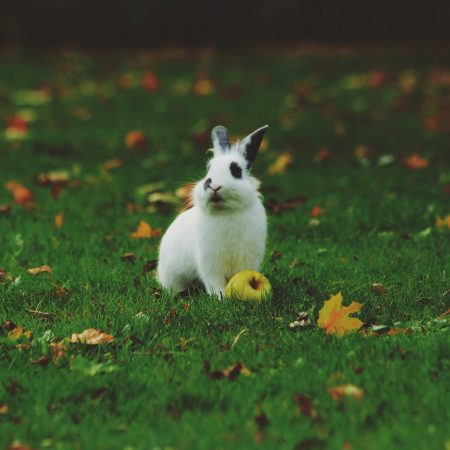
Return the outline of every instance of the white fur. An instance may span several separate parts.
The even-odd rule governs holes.
[[[238,272],[244,270],[259,270],[264,254],[267,229],[266,214],[258,192],[259,182],[248,174],[245,148],[249,139],[233,146],[226,151],[215,143],[214,154],[208,165],[208,174],[195,185],[193,197],[194,206],[181,214],[174,220],[165,233],[160,244],[158,270],[158,278],[163,287],[174,294],[186,289],[193,281],[200,280],[209,294],[223,294],[229,279]],[[212,203],[213,190],[205,188],[204,181],[210,177],[212,189],[222,186],[218,192],[222,199],[220,203]],[[237,179],[232,176],[229,165],[234,161],[242,168],[242,179]]]

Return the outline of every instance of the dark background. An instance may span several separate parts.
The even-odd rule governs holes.
[[[375,1],[353,0],[345,1],[283,0],[229,0],[221,2],[208,0],[99,0],[14,0],[3,6],[0,16],[0,37],[3,43],[15,43],[31,45],[66,44],[113,46],[157,46],[163,44],[185,45],[212,44],[220,46],[250,45],[257,42],[283,43],[298,40],[307,40],[323,42],[380,43],[391,42],[444,43],[450,41],[450,1]]]

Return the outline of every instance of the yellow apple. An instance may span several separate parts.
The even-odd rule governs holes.
[[[228,283],[225,292],[225,297],[233,297],[245,300],[260,302],[261,300],[270,296],[272,291],[271,285],[268,279],[264,275],[252,270],[244,270],[234,275]]]

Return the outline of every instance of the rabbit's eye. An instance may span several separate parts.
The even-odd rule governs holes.
[[[230,171],[233,177],[236,178],[241,178],[242,176],[242,170],[240,166],[235,162],[232,162],[230,165]]]

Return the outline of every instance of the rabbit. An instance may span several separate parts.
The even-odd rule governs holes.
[[[263,138],[268,126],[263,126],[236,143],[231,145],[228,130],[219,124],[212,130],[213,156],[208,163],[206,176],[196,183],[192,191],[192,207],[178,215],[163,235],[160,245],[157,272],[157,277],[161,285],[173,295],[185,290],[195,281],[200,280],[208,294],[222,297],[230,277],[243,270],[258,270],[264,256],[267,232],[267,221],[266,214],[259,191],[260,182],[250,174],[250,168],[256,157]]]

